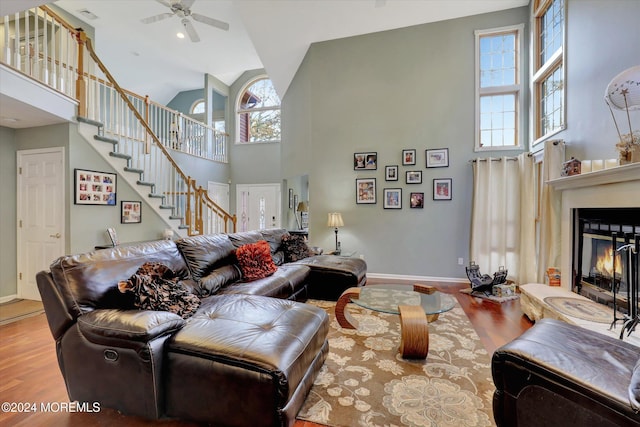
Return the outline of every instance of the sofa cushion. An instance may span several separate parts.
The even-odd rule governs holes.
[[[237,248],[246,244],[254,243],[261,240],[264,240],[260,231],[256,230],[252,230],[254,231],[240,232],[236,233],[228,234],[228,238],[234,247]]]
[[[260,231],[263,239],[267,241],[270,245],[272,254],[277,252],[281,245],[283,237],[289,234],[287,229],[277,228],[261,230]]]
[[[241,272],[235,264],[227,265],[217,268],[204,277],[202,277],[199,283],[201,296],[206,296],[217,293],[222,287],[241,279]]]
[[[200,304],[200,299],[195,295],[189,292],[185,286],[179,281],[179,277],[168,267],[164,264],[146,262],[129,279],[118,283],[118,287],[121,293],[132,292],[135,296],[134,306],[143,310],[168,311],[176,314],[186,319],[195,313]]]
[[[292,235],[288,234],[283,236],[281,240],[281,248],[284,254],[285,262],[293,262],[309,257],[312,253],[307,245],[306,241],[302,235]]]
[[[182,253],[188,265],[194,280],[199,281],[217,268],[221,266],[232,264],[234,260],[234,252],[235,248],[226,234],[213,234],[211,235],[202,235],[189,237],[178,240],[176,244]]]
[[[267,277],[273,274],[277,269],[272,258],[269,244],[266,241],[262,240],[255,243],[247,244],[240,247],[236,250],[236,256],[244,281],[251,281]]]

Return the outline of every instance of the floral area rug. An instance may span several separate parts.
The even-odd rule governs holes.
[[[463,310],[458,306],[440,315],[438,320],[429,324],[429,352],[426,360],[405,360],[399,355],[400,327],[398,315],[375,312],[350,304],[347,308],[359,323],[358,330],[343,329],[337,323],[334,312],[335,303],[315,300],[308,302],[326,310],[330,317],[329,354],[297,418],[330,426],[385,426],[456,427],[493,426],[492,398],[495,388],[491,377],[489,356]]]

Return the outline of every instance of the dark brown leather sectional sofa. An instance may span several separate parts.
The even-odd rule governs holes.
[[[592,426],[605,427],[640,426],[640,349],[627,342],[554,319],[542,319],[526,332],[494,353],[492,363],[493,378],[496,389],[493,402],[494,417],[498,427],[577,427]]]
[[[122,412],[154,419],[169,417],[227,426],[291,426],[328,353],[328,317],[322,309],[300,302],[309,295],[328,296],[339,295],[345,288],[362,285],[366,280],[366,265],[363,260],[329,256],[313,257],[293,263],[284,263],[278,245],[287,230],[277,229],[233,234],[189,237],[178,241],[157,241],[58,258],[49,270],[38,273],[37,280],[49,325],[55,341],[59,365],[71,400],[100,404]],[[173,270],[193,293],[201,296],[201,304],[196,313],[186,320],[170,311],[136,310],[129,298],[118,291],[117,282],[128,279],[145,262],[159,262]],[[265,239],[279,268],[272,276],[245,283],[233,262],[236,247]]]

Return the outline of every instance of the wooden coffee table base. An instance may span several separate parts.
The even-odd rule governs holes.
[[[398,307],[400,312],[401,336],[401,340],[399,350],[403,358],[418,358],[423,359],[427,357],[429,345],[429,337],[428,318],[421,306],[415,306],[403,305]],[[336,303],[335,312],[336,318],[340,326],[347,329],[357,329],[358,325],[356,320],[345,309],[352,299],[358,299],[360,295],[360,288],[350,288],[345,290]]]
[[[399,350],[403,358],[418,358],[423,359],[427,357],[429,346],[429,328],[427,319],[424,310],[419,306],[400,305],[398,308],[400,313],[401,335],[401,340]]]

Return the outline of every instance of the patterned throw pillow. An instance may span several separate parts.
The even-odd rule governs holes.
[[[185,319],[193,315],[200,306],[200,299],[195,295],[190,293],[174,272],[170,268],[163,264],[155,262],[146,262],[129,279],[118,283],[118,288],[122,293],[131,292],[135,295],[134,305],[141,310],[147,310],[168,311],[179,315]]]
[[[281,248],[284,253],[285,257],[285,262],[292,262],[309,257],[309,256],[313,255],[307,245],[306,241],[302,235],[292,235],[288,234],[282,237]]]
[[[241,272],[245,281],[251,281],[263,278],[271,275],[276,272],[277,268],[273,261],[268,242],[263,239],[255,243],[246,244],[239,247],[236,251],[236,255]]]

